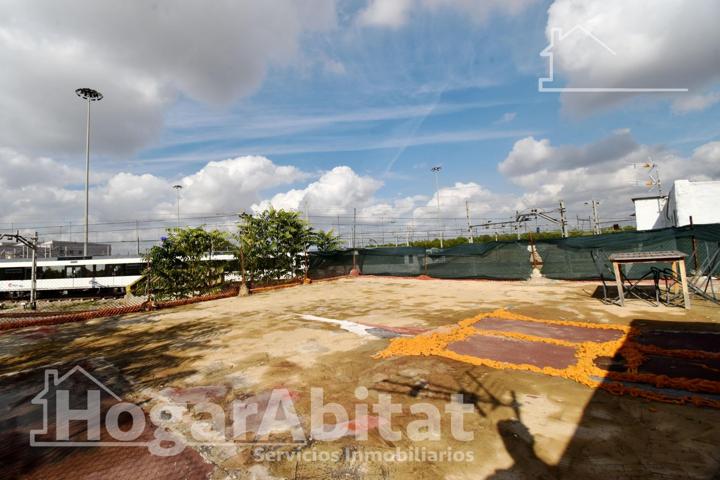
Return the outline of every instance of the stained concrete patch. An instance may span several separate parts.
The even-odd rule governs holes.
[[[560,369],[565,369],[576,363],[575,349],[571,347],[556,345],[489,335],[474,335],[458,342],[450,343],[447,348],[456,353],[473,357],[515,364],[526,364],[535,366],[539,368],[550,367]]]
[[[599,343],[613,341],[621,339],[624,333],[618,330],[591,328],[572,325],[567,325],[544,323],[512,319],[507,319],[492,317],[488,317],[481,320],[474,325],[478,329],[519,333],[546,338],[551,338],[569,341],[574,343],[591,342]]]

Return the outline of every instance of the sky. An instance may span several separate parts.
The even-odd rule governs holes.
[[[0,0],[0,230],[55,225],[80,225],[83,216],[86,107],[73,90],[90,86],[104,94],[103,100],[92,105],[90,223],[175,218],[177,197],[172,185],[181,185],[182,216],[218,215],[273,207],[298,210],[316,219],[356,214],[367,222],[421,223],[438,217],[434,165],[443,167],[438,176],[440,216],[451,223],[469,213],[475,225],[533,208],[553,209],[564,199],[571,219],[590,215],[589,200],[599,200],[602,220],[632,222],[632,197],[654,194],[644,163],[656,163],[665,193],[675,179],[720,180],[720,13],[718,0],[342,0],[184,1]],[[552,64],[551,91],[539,91],[539,79],[547,78]]]

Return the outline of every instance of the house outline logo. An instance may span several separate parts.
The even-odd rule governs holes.
[[[117,431],[117,416],[123,412],[133,413],[127,407],[142,415],[143,410],[136,404],[124,401],[98,379],[78,364],[60,377],[58,369],[44,369],[44,388],[30,400],[32,404],[41,405],[43,409],[43,428],[30,430],[30,447],[146,447],[153,455],[164,456],[172,456],[178,454],[187,446],[206,446],[225,447],[241,445],[251,445],[256,447],[271,446],[295,446],[307,444],[307,441],[300,443],[296,441],[261,441],[253,440],[239,442],[235,440],[229,441],[189,441],[177,435],[171,431],[165,431],[162,417],[153,421],[153,408],[150,413],[150,421],[156,428],[153,434],[153,439],[146,441],[136,441],[142,432],[137,432],[132,439],[117,439],[129,432],[121,431],[115,434],[108,429],[110,435],[115,441],[90,440],[80,441],[64,440],[39,440],[38,436],[45,436],[50,434],[50,422],[48,394],[53,388],[57,393],[64,389],[58,388],[67,380],[74,375],[81,374],[98,387],[98,389],[87,389],[86,393],[97,392],[97,403],[101,392],[108,394],[117,402],[114,406],[125,406],[122,411],[115,412],[115,423]],[[161,402],[157,407],[157,414],[167,411],[165,407],[185,407],[185,404],[175,404],[171,402],[167,404]],[[56,419],[56,427],[58,420],[67,423],[71,420],[86,421],[90,426],[91,418],[74,418]],[[98,422],[103,418],[98,404],[96,409]],[[161,446],[161,442],[170,442],[173,447]],[[141,419],[142,430],[146,425],[144,414]],[[88,407],[85,412],[90,410],[91,397],[88,395]],[[55,409],[58,410],[58,399],[56,398]],[[106,414],[106,419],[110,414],[111,409]],[[69,405],[64,407],[69,411]],[[84,410],[74,410],[79,413]],[[138,419],[133,416],[134,422]]]
[[[118,446],[147,446],[149,442],[115,441],[96,441],[92,440],[84,441],[58,440],[48,441],[36,439],[40,435],[49,435],[49,405],[46,396],[53,388],[57,391],[62,390],[58,387],[75,374],[81,374],[99,387],[99,390],[88,390],[88,392],[99,391],[105,392],[118,402],[122,402],[122,399],[95,377],[80,366],[76,365],[62,376],[59,376],[59,371],[56,369],[46,369],[44,372],[44,387],[31,401],[32,404],[43,406],[43,425],[41,429],[36,429],[30,430],[30,445],[34,447],[95,447]],[[87,401],[90,402],[90,396]]]
[[[550,42],[539,54],[542,58],[547,58],[548,62],[548,72],[547,77],[538,77],[538,92],[543,93],[671,93],[688,92],[689,88],[665,88],[643,87],[549,87],[545,84],[552,84],[555,80],[555,74],[554,67],[555,61],[553,49],[557,46],[558,43],[577,33],[583,34],[594,42],[601,48],[616,57],[618,53],[609,46],[589,30],[583,26],[578,24],[564,33],[562,28],[556,27],[552,28]]]

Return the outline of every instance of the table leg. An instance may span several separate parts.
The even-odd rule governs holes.
[[[620,306],[624,306],[624,299],[623,282],[621,274],[621,268],[619,264],[613,261],[613,269],[616,281],[618,291],[619,299]]]
[[[685,309],[691,309],[689,291],[687,281],[686,266],[684,260],[678,262],[679,266],[681,282],[683,294],[684,301],[684,305]]]

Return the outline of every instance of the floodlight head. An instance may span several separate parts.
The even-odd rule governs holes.
[[[436,166],[431,168],[431,171],[435,172],[439,172],[442,168],[441,166]]]
[[[78,96],[89,101],[99,101],[104,97],[101,93],[93,89],[89,88],[79,88],[74,91]]]
[[[181,190],[183,187],[182,185],[176,184],[177,185],[173,185],[172,189],[173,188],[177,190]]]

